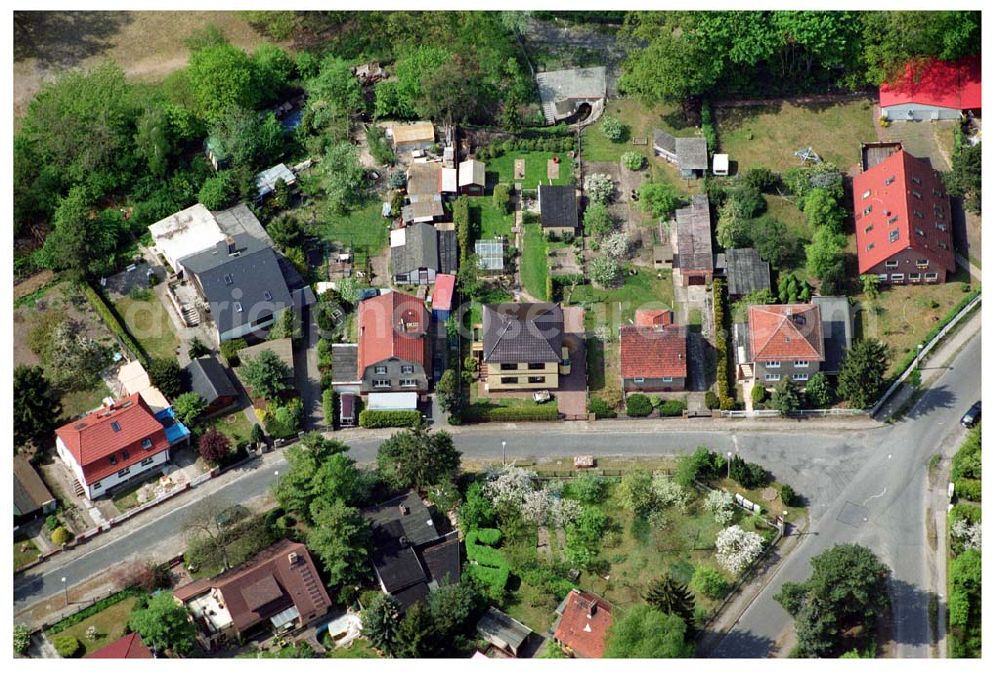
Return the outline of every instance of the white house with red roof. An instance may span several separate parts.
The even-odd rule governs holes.
[[[191,432],[175,418],[170,407],[155,414],[139,393],[137,393],[95,411],[56,430],[56,449],[60,457],[72,470],[86,498],[93,499],[107,494],[115,487],[159,471],[170,461],[171,450],[188,442]]]
[[[880,279],[894,284],[943,283],[947,273],[956,271],[950,201],[942,181],[930,164],[916,158],[903,150],[897,150],[855,178],[853,182],[854,214],[857,238],[859,274],[877,274]]]
[[[915,121],[959,119],[967,111],[981,111],[981,56],[975,55],[955,61],[943,61],[935,59],[909,62],[900,77],[890,83],[883,83],[880,89],[880,100],[881,116],[892,121],[911,120]]]
[[[748,321],[747,326],[750,360],[753,365],[753,379],[769,387],[774,385],[787,375],[795,383],[802,384],[818,371],[825,358],[824,335],[820,309],[817,304],[797,304],[751,305],[747,312]]]
[[[687,327],[672,324],[672,312],[668,310],[637,310],[635,325],[622,325],[619,330],[621,385],[625,393],[637,391],[652,392],[684,391],[687,374]]]

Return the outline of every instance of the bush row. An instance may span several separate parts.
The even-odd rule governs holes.
[[[981,502],[982,498],[982,484],[980,479],[974,479],[960,478],[955,481],[955,494],[959,497],[970,501]]]
[[[478,149],[476,156],[481,161],[489,160],[514,151],[529,152],[535,151],[554,152],[564,152],[573,150],[575,142],[571,136],[551,138],[520,138],[515,140],[497,141],[492,142]]]
[[[506,556],[503,552],[492,547],[500,542],[502,534],[498,529],[486,528],[470,530],[466,536],[465,544],[467,556],[470,561],[469,570],[473,576],[488,586],[499,597],[506,588],[510,572],[510,566]]]
[[[713,308],[715,324],[717,356],[717,377],[719,408],[726,410],[735,409],[735,401],[731,395],[728,335],[726,328],[724,300],[725,283],[717,278],[713,283]]]
[[[701,110],[701,129],[706,142],[707,149],[710,154],[716,152],[718,148],[717,136],[712,117],[712,112],[710,103],[706,100],[703,100]]]
[[[495,405],[488,402],[480,402],[468,405],[461,413],[462,420],[467,423],[494,422],[543,421],[553,421],[559,419],[558,405],[554,401],[546,404],[530,404],[522,406],[509,406]]]
[[[334,425],[336,413],[335,394],[333,388],[328,388],[323,391],[322,400],[323,407],[324,423],[331,426]]]
[[[604,399],[596,397],[591,397],[588,403],[588,411],[594,414],[597,419],[614,418],[618,415],[616,412]]]
[[[362,427],[369,428],[404,427],[413,427],[419,424],[421,420],[420,412],[411,410],[393,411],[363,410],[359,417],[359,422]]]
[[[46,632],[51,635],[57,634],[68,628],[73,626],[90,617],[130,597],[145,595],[139,588],[127,588],[113,594],[108,597],[93,604],[70,615],[49,627]]]
[[[629,417],[644,417],[649,416],[652,412],[653,407],[649,397],[641,393],[633,393],[626,398],[626,412]]]
[[[82,291],[104,323],[116,338],[141,362],[143,366],[149,368],[149,358],[146,353],[125,328],[115,313],[100,294],[94,289],[89,282],[81,283]]]

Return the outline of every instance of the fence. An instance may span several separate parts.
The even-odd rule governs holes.
[[[853,409],[846,408],[842,409],[827,409],[797,410],[789,413],[788,417],[797,418],[820,417],[867,416],[869,411],[862,409]],[[733,411],[728,411],[724,410],[719,412],[720,416],[724,418],[769,418],[780,417],[781,413],[777,410],[756,410],[748,412],[739,410]]]
[[[919,368],[920,363],[937,345],[944,337],[981,303],[981,293],[978,294],[949,322],[920,350],[908,366],[879,399],[867,412],[874,418],[881,408],[895,393],[901,385],[907,381],[913,370]]]

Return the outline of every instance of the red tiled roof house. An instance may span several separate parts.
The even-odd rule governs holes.
[[[754,380],[763,382],[765,386],[773,386],[785,376],[801,385],[818,372],[825,357],[821,314],[818,304],[754,305],[748,308],[748,340]]]
[[[173,596],[188,608],[200,631],[202,641],[209,647],[224,637],[244,640],[258,633],[270,635],[305,626],[326,614],[331,606],[331,601],[308,551],[304,545],[283,539],[240,566],[211,579],[202,579],[176,589]]]
[[[138,633],[131,633],[85,656],[85,658],[120,659],[148,659],[155,657],[146,646]]]
[[[880,107],[882,117],[892,120],[912,120],[917,121],[959,119],[964,111],[981,111],[981,56],[975,55],[958,60],[945,62],[935,59],[908,63],[899,78],[880,87]]]
[[[649,392],[672,391],[681,391],[685,389],[687,372],[686,353],[687,327],[672,325],[672,311],[660,311],[638,310],[636,314],[636,325],[621,325],[619,332],[619,343],[622,387],[624,392],[643,391]]]
[[[559,617],[554,635],[555,641],[568,653],[579,658],[600,658],[604,656],[607,633],[612,623],[612,613],[610,603],[593,593],[572,590],[556,610]]]
[[[187,430],[175,422],[170,408],[155,415],[139,393],[137,393],[91,413],[56,430],[56,449],[60,457],[72,470],[87,497],[93,499],[109,493],[114,487],[161,469],[169,461],[172,445],[166,426],[181,429],[184,436],[174,441],[174,446],[187,442]]]
[[[935,170],[927,163],[918,159],[901,149],[856,177],[853,182],[854,214],[857,238],[859,269],[860,274],[877,274],[881,280],[893,283],[944,283],[947,272],[955,272],[955,263],[950,203],[944,186]]]
[[[375,392],[416,392],[422,395],[428,391],[430,342],[427,338],[429,323],[429,313],[419,298],[398,292],[391,293],[367,299],[360,304],[358,316],[358,374],[363,395]]]

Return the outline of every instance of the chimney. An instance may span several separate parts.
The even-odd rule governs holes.
[[[409,547],[410,543],[405,535],[399,537],[399,543],[401,547]]]
[[[236,244],[235,239],[230,235],[226,235],[225,241],[227,246],[228,254],[231,255],[237,253],[236,248]]]
[[[298,552],[289,552],[288,555],[288,562],[293,565],[297,563],[299,559]]]
[[[598,609],[598,605],[596,601],[592,601],[589,606],[587,615],[588,619],[593,618],[596,614]]]
[[[409,514],[409,508],[405,504],[401,504],[400,506],[399,504],[399,510],[401,515],[405,515]]]

